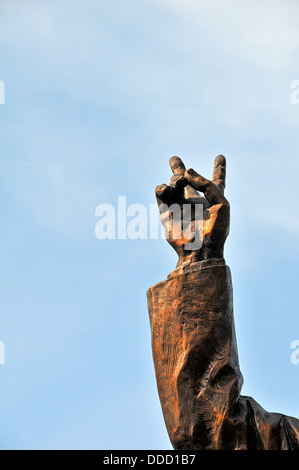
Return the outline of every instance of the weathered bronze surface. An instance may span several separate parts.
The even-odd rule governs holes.
[[[152,350],[159,396],[168,433],[174,449],[191,450],[299,450],[299,420],[277,413],[267,413],[252,397],[240,396],[243,380],[239,365],[233,313],[233,294],[230,270],[223,257],[224,244],[229,232],[230,206],[224,195],[226,168],[225,156],[220,155],[215,159],[213,176],[210,181],[197,174],[194,170],[187,170],[179,157],[171,157],[170,164],[173,174],[169,184],[156,187],[156,196],[160,211],[161,220],[166,231],[168,241],[178,254],[179,259],[175,270],[162,282],[148,289],[147,294],[152,340]],[[193,231],[189,237],[183,229],[182,222],[167,211],[167,206],[177,203],[183,215],[183,208],[189,205],[191,209],[190,227]],[[201,227],[202,244],[199,249],[186,250],[185,244],[191,241],[195,229]],[[203,220],[197,219],[195,209],[196,204],[203,204]],[[176,237],[179,229],[182,237]]]

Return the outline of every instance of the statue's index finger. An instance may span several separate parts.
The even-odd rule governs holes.
[[[213,174],[211,180],[218,188],[222,193],[223,195],[226,183],[226,159],[223,155],[219,155],[215,158],[214,165],[214,169]]]
[[[174,175],[171,180],[170,185],[173,180],[174,176],[178,175],[182,175],[183,176],[186,170],[186,168],[183,162],[180,157],[176,156],[174,156],[169,159],[169,163],[172,171]],[[184,191],[185,197],[186,199],[198,197],[199,195],[197,191],[189,185],[186,185]]]
[[[186,168],[183,162],[180,157],[176,156],[174,156],[169,159],[169,164],[174,175],[175,174],[181,174],[183,175],[186,170]]]

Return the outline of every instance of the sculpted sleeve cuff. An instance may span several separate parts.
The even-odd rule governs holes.
[[[211,259],[176,269],[165,280],[148,289],[147,294],[151,331],[153,357],[159,396],[168,433],[174,449],[281,449],[298,449],[299,420],[276,413],[268,413],[251,398],[240,396],[243,380],[239,365],[233,313],[233,296],[230,270],[223,259]]]

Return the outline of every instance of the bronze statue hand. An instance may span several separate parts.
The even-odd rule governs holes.
[[[169,162],[173,173],[169,185],[164,184],[156,187],[155,191],[160,213],[161,220],[164,227],[167,240],[177,253],[179,257],[178,266],[211,258],[223,258],[224,244],[229,232],[230,209],[229,204],[224,195],[226,168],[226,159],[222,154],[215,158],[213,175],[211,181],[204,178],[192,169],[186,170],[185,166],[181,159],[177,156],[170,158]],[[198,192],[204,193],[202,197]]]
[[[233,290],[230,270],[223,258],[224,244],[229,231],[230,207],[223,194],[225,185],[225,158],[220,154],[215,160],[211,182],[192,170],[186,171],[184,164],[178,157],[171,157],[170,165],[174,174],[169,184],[155,188],[162,223],[166,232],[166,238],[179,255],[178,268],[168,274],[167,279],[147,289],[147,297],[150,321],[152,350],[158,391],[167,430],[174,449],[181,450],[299,450],[299,420],[279,413],[268,413],[253,398],[241,395],[243,379],[239,364],[233,312]],[[196,229],[201,230],[201,244],[192,249],[193,238],[196,239]],[[191,213],[186,223],[183,212],[187,206]],[[186,232],[186,224],[191,228]],[[173,217],[167,217],[170,212]]]

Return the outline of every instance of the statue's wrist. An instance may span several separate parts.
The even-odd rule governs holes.
[[[226,264],[226,260],[222,257],[220,258],[210,258],[203,260],[183,262],[179,264],[180,263],[178,263],[176,268],[168,275],[168,278],[171,278],[177,275],[185,273],[193,272],[212,267],[221,266],[225,266]]]
[[[223,248],[222,250],[218,250],[206,247],[203,247],[199,250],[191,250],[187,252],[184,252],[184,254],[180,254],[179,259],[177,263],[176,268],[183,267],[190,265],[196,262],[207,261],[211,259],[223,259]]]

